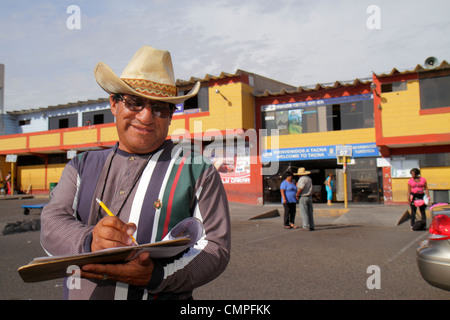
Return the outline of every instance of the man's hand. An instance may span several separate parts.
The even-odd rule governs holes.
[[[95,279],[104,280],[108,279],[138,286],[143,286],[147,285],[151,278],[154,266],[152,261],[148,252],[142,252],[138,257],[124,264],[92,264],[86,265],[81,268],[81,277]],[[131,237],[136,230],[135,223],[125,223],[117,217],[106,216],[99,221],[93,230],[92,235],[91,251],[93,252],[104,249],[118,247],[129,246],[133,244],[133,238]]]
[[[91,246],[91,251],[94,252],[102,249],[129,246],[133,244],[133,239],[131,237],[136,230],[136,225],[133,223],[125,223],[117,217],[109,217],[105,217],[99,221],[93,230],[93,234]]]
[[[149,252],[144,251],[136,258],[125,264],[94,264],[86,265],[81,268],[81,277],[102,280],[111,280],[126,283],[137,286],[144,286],[148,284],[151,278],[154,267],[154,265],[150,257]]]

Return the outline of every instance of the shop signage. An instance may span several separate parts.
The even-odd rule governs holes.
[[[309,160],[332,159],[336,159],[337,156],[336,151],[336,146],[326,146],[304,147],[294,148],[274,149],[270,149],[263,151],[262,158],[262,162],[279,161],[286,161]],[[375,143],[365,143],[361,144],[349,144],[345,146],[352,148],[352,157],[356,158],[359,157],[379,157],[380,155]]]
[[[6,157],[6,162],[10,162],[13,163],[17,162],[17,155],[9,154]]]
[[[350,157],[352,156],[353,147],[350,145],[336,145],[336,155],[337,157],[341,156]]]

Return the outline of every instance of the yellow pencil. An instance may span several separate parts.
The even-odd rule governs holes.
[[[96,199],[96,200],[99,204],[109,216],[114,216],[114,215],[109,209],[102,201],[97,198]],[[135,244],[138,245],[138,244],[132,235],[130,235]]]
[[[97,198],[96,199],[96,200],[99,204],[109,216],[114,216],[114,215],[109,209],[102,201]]]

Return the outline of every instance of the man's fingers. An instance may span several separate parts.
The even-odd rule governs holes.
[[[135,224],[133,223],[127,223],[122,226],[122,231],[123,231],[130,236],[131,236],[135,233],[137,229]]]
[[[136,231],[136,227],[134,223],[130,223],[126,224],[117,217],[112,217],[108,216],[101,219],[94,229],[93,232],[93,237],[92,250],[95,251],[102,249],[109,248],[125,246],[129,246],[133,244],[133,239],[131,235]]]
[[[142,252],[137,258],[124,264],[90,264],[82,266],[80,274],[81,277],[102,280],[112,280],[132,284],[138,286],[146,285],[150,281],[154,267],[153,263],[148,252]]]
[[[147,266],[151,264],[152,262],[151,258],[150,257],[150,253],[147,251],[145,251],[138,255],[138,261],[141,266]]]

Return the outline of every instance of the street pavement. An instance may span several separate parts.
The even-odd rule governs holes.
[[[318,223],[347,224],[367,226],[377,226],[392,227],[396,226],[400,218],[407,208],[407,206],[374,204],[367,203],[363,204],[359,203],[357,204],[349,203],[346,209],[344,203],[336,203],[330,206],[325,203],[314,203],[314,218]],[[253,219],[275,218],[273,220],[282,223],[282,218],[284,210],[282,204],[254,205],[232,202],[230,202],[231,221],[243,221]],[[300,225],[301,219],[297,205],[296,224]],[[276,219],[276,212],[272,211],[277,211],[281,218]]]
[[[314,203],[314,217],[316,224],[325,223],[339,225],[354,225],[367,226],[390,227],[396,226],[400,218],[407,209],[407,206],[374,204],[367,203],[363,204],[359,203],[357,204],[349,203],[346,208],[343,203],[336,203],[330,206],[325,203]],[[17,195],[13,196],[0,196],[0,237],[8,224],[39,219],[40,209],[31,209],[28,215],[25,215],[22,205],[43,204],[49,201],[48,196],[40,196]],[[234,202],[229,202],[231,222],[239,222],[253,220],[261,220],[270,221],[281,224],[284,210],[282,204],[276,204],[256,205]],[[301,226],[301,217],[297,205],[296,224]],[[409,225],[409,222],[404,222],[401,227]]]
[[[230,202],[230,209],[233,235],[232,262],[222,278],[196,290],[195,299],[247,299],[258,296],[269,299],[334,299],[361,299],[361,293],[356,294],[353,287],[341,288],[354,280],[353,272],[343,272],[352,269],[360,273],[363,268],[362,279],[357,282],[365,286],[365,269],[376,260],[378,265],[383,263],[384,288],[393,287],[389,290],[385,289],[379,296],[383,299],[398,299],[400,293],[406,290],[405,296],[409,299],[419,299],[421,292],[428,292],[428,299],[448,299],[450,294],[442,290],[431,287],[421,279],[414,262],[415,245],[426,238],[426,232],[409,232],[409,221],[397,226],[398,221],[408,207],[404,206],[391,206],[375,204],[349,204],[347,209],[341,202],[330,206],[323,204],[314,204],[314,213],[317,235],[308,238],[309,231],[289,232],[282,229],[283,208],[281,204],[261,205],[254,205]],[[49,202],[47,197],[20,199],[0,198],[0,268],[2,272],[2,281],[0,285],[0,299],[42,299],[46,300],[61,299],[61,279],[32,284],[23,283],[17,273],[18,267],[29,262],[35,257],[45,255],[39,244],[39,232],[26,232],[1,236],[1,232],[8,223],[39,218],[39,210],[33,210],[26,216],[21,205]],[[289,285],[289,280],[282,279],[284,270],[278,270],[283,266],[289,268],[296,272],[304,268],[309,268],[304,259],[306,254],[315,259],[309,263],[318,264],[310,272],[316,272],[327,264],[332,257],[336,272],[324,274],[320,273],[314,286],[304,295],[298,294],[299,284],[309,288],[312,284],[304,282],[308,277],[295,279],[296,285]],[[236,289],[236,283],[230,283],[243,272],[240,265],[246,261],[256,267],[267,266],[267,270],[262,269],[277,287],[265,294],[252,277],[263,275],[250,274],[239,282],[245,289]],[[398,278],[411,277],[403,280],[414,289],[408,291],[403,284],[398,284]],[[318,287],[319,282],[336,288],[331,292]],[[309,251],[316,245],[320,246],[322,252]],[[267,250],[274,253],[272,261],[268,261]],[[297,209],[296,225],[301,225],[301,219]],[[366,245],[374,243],[382,250],[376,250]],[[357,256],[350,250],[343,249],[353,246]],[[345,290],[345,294],[337,296],[332,295]],[[246,255],[248,248],[254,253],[250,256]],[[287,238],[297,242],[284,242]],[[241,245],[239,241],[245,241],[245,246]],[[373,251],[369,254],[365,254],[368,249]]]
[[[391,227],[396,226],[398,221],[408,207],[400,205],[389,205],[365,203],[349,203],[346,209],[343,202],[339,202],[329,206],[325,203],[314,203],[314,216],[315,220],[335,224],[348,224],[368,226],[382,226]],[[21,205],[26,204],[39,204],[49,202],[48,196],[37,196],[17,195],[15,196],[0,196],[0,233],[8,223],[36,218],[39,213],[39,209],[32,209],[29,215],[24,215],[24,211]],[[229,202],[230,207],[231,221],[243,221],[261,219],[270,219],[277,222],[282,223],[283,207],[281,204],[276,204],[256,205],[234,202]],[[298,207],[297,209],[297,221],[301,221]]]

